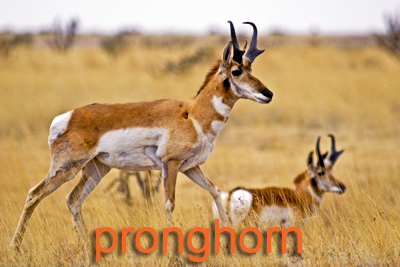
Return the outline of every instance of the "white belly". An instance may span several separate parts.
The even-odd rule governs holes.
[[[97,151],[99,161],[108,166],[114,168],[138,171],[152,169],[161,169],[161,158],[165,153],[165,147],[168,137],[169,131],[165,128],[131,128],[112,131],[105,134],[100,139]]]
[[[289,207],[271,206],[265,206],[262,211],[260,215],[261,219],[266,222],[272,225],[269,226],[274,226],[280,227],[289,228],[294,218],[293,209]]]
[[[97,150],[98,160],[109,167],[128,170],[137,171],[153,169],[162,170],[162,164],[161,158],[165,156],[167,143],[169,138],[169,132],[167,128],[139,128],[124,129],[112,131],[105,134],[101,137]],[[214,148],[215,142],[215,136],[206,136],[203,132],[200,126],[196,120],[192,119],[198,135],[198,140],[189,151],[180,158],[183,162],[180,171],[182,172],[205,163]]]

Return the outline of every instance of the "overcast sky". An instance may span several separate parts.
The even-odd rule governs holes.
[[[70,0],[66,1],[54,0],[1,0],[0,9],[0,30],[37,31],[51,25],[57,17],[62,22],[68,21],[71,17],[79,18],[80,32],[99,32],[114,33],[123,28],[136,28],[144,33],[206,34],[211,30],[228,33],[228,20],[233,20],[238,32],[252,30],[247,26],[239,24],[244,21],[250,21],[255,22],[261,33],[268,33],[274,30],[280,30],[287,33],[298,34],[306,34],[312,31],[322,34],[365,34],[384,31],[383,14],[400,12],[400,0],[276,0],[249,0],[233,1],[203,0],[197,1],[185,0],[168,0],[160,1],[140,0],[115,0],[111,1],[97,0]]]

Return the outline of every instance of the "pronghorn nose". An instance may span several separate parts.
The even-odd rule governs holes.
[[[345,192],[346,188],[344,184],[340,183],[339,182],[338,187],[343,190],[343,194]]]
[[[273,95],[273,93],[267,88],[263,88],[259,90],[260,93],[265,96],[271,99],[272,99]]]

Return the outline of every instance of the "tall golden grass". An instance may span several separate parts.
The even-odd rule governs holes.
[[[271,47],[253,63],[254,75],[262,80],[274,93],[274,98],[270,105],[262,105],[243,99],[236,105],[228,122],[216,142],[216,148],[202,169],[224,192],[241,185],[254,188],[272,185],[293,187],[292,180],[306,168],[306,156],[314,147],[317,136],[322,135],[322,150],[328,150],[330,143],[326,135],[330,133],[336,135],[338,148],[346,150],[335,166],[334,173],[348,188],[344,195],[327,194],[321,208],[303,228],[303,259],[294,260],[275,254],[267,255],[261,251],[250,257],[237,253],[233,255],[210,255],[204,264],[211,266],[273,266],[277,264],[307,266],[394,266],[400,264],[400,79],[400,63],[384,51],[374,47],[364,48],[337,48],[324,45],[318,47],[304,46],[289,46]],[[16,255],[9,246],[29,190],[47,175],[50,158],[47,140],[49,126],[55,116],[83,105],[95,102],[128,102],[168,98],[193,98],[214,59],[195,64],[187,73],[181,75],[164,72],[167,62],[176,62],[197,50],[195,46],[188,45],[168,48],[139,46],[112,58],[98,48],[77,48],[65,54],[56,53],[46,49],[17,48],[9,58],[0,58],[0,248],[0,264],[4,266],[78,266],[88,264],[82,240],[75,229],[65,198],[80,178],[67,183],[40,203],[29,223],[20,254]],[[134,208],[126,207],[117,197],[102,191],[117,174],[115,170],[108,174],[85,202],[82,212],[89,230],[107,226],[119,229],[130,226],[137,229],[147,226],[158,230],[166,226],[162,191],[157,197],[157,203],[152,207],[147,206],[138,188],[133,188]],[[184,176],[179,174],[176,194],[175,225],[188,230],[194,227],[209,227],[212,220],[211,209],[212,196]],[[171,263],[169,256],[155,252],[147,256],[139,255],[131,250],[121,256],[115,251],[101,260],[100,266],[153,265],[166,266]],[[220,43],[215,43],[212,49],[215,58],[219,57],[223,47]],[[189,264],[186,252],[175,263]]]

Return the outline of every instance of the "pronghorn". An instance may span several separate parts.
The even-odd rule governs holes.
[[[129,183],[129,178],[132,176],[136,177],[136,179],[139,185],[145,199],[149,204],[152,204],[155,193],[159,191],[159,186],[161,182],[161,172],[153,170],[149,170],[144,172],[134,172],[123,170],[121,170],[119,177],[111,182],[107,187],[105,191],[109,191],[116,185],[114,184],[119,184],[117,188],[119,192],[123,193],[123,201],[129,206],[133,205]]]
[[[324,192],[333,192],[339,194],[345,193],[345,185],[332,176],[332,168],[338,158],[345,150],[336,151],[335,139],[333,135],[328,135],[332,140],[330,157],[326,158],[327,154],[321,155],[319,145],[320,141],[320,137],[317,138],[316,149],[318,160],[316,167],[313,162],[313,152],[309,153],[307,162],[309,168],[295,178],[294,183],[296,187],[294,190],[287,188],[270,187],[259,189],[236,188],[228,193],[224,192],[221,193],[222,198],[225,205],[229,211],[229,216],[234,225],[238,226],[241,221],[253,221],[259,219],[269,224],[278,223],[282,227],[289,228],[292,223],[297,219],[304,221],[314,212],[317,210],[323,198]],[[213,203],[213,213],[215,218],[217,218],[215,203]]]
[[[171,225],[175,199],[175,188],[178,171],[184,173],[187,177],[210,193],[216,204],[221,217],[221,225],[228,225],[228,220],[218,187],[205,176],[199,166],[205,163],[214,146],[216,138],[226,123],[237,100],[242,99],[249,99],[259,103],[266,104],[272,100],[273,94],[259,79],[252,75],[251,63],[265,50],[257,50],[257,29],[254,23],[244,22],[252,26],[253,33],[249,48],[246,53],[247,40],[243,50],[240,49],[233,24],[229,20],[231,35],[231,39],[223,49],[222,58],[217,61],[206,76],[204,82],[194,99],[189,100],[171,99],[164,99],[146,102],[118,104],[92,104],[78,108],[58,116],[52,121],[48,141],[51,151],[51,165],[47,176],[38,184],[30,190],[17,228],[10,245],[18,250],[29,220],[34,210],[41,200],[54,191],[64,183],[72,179],[81,169],[83,174],[78,184],[69,194],[66,199],[73,218],[81,235],[87,237],[81,212],[82,203],[103,177],[113,168],[135,171],[142,171],[152,169],[161,170],[165,192],[165,204],[167,224]]]

